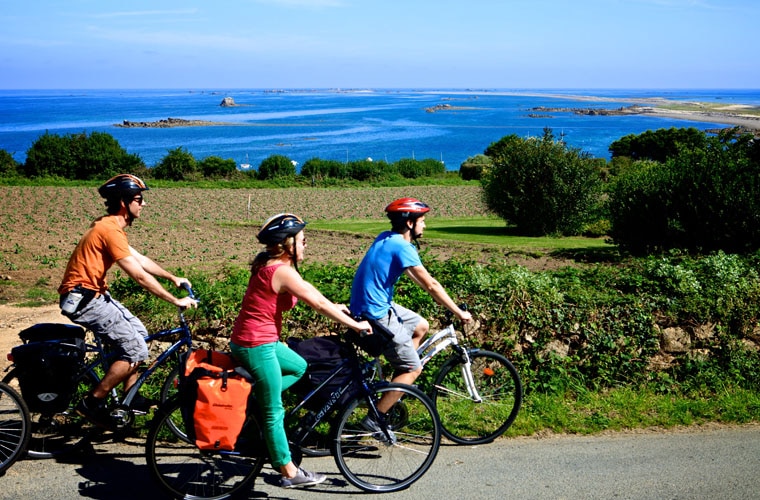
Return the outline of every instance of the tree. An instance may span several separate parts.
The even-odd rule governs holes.
[[[678,128],[672,127],[668,129],[649,130],[641,134],[629,134],[612,143],[609,150],[613,158],[622,156],[637,160],[652,160],[662,162],[677,155],[680,149],[704,149],[706,138],[704,133],[695,128]]]
[[[279,177],[291,176],[296,174],[295,164],[288,157],[281,155],[271,155],[262,161],[258,170],[258,178],[262,180],[273,179]]]
[[[523,139],[513,134],[503,138],[486,149],[485,154],[493,163],[491,168],[484,170],[482,180],[484,201],[490,209],[510,224],[514,224],[521,233],[529,235],[578,235],[597,215],[600,201],[601,183],[598,172],[589,156],[576,149],[571,149],[563,142],[555,141],[551,130],[547,128],[541,138],[534,137]]]
[[[153,176],[157,179],[178,181],[185,180],[197,180],[198,168],[195,158],[188,151],[181,147],[176,148],[168,151],[168,153],[153,169]]]

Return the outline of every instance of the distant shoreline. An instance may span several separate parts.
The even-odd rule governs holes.
[[[670,100],[660,97],[603,97],[597,96],[535,92],[485,91],[431,91],[420,91],[420,93],[427,94],[465,95],[469,96],[486,95],[530,97],[538,97],[588,102],[629,102],[637,105],[625,108],[624,112],[619,114],[634,114],[680,120],[722,124],[740,128],[745,131],[760,137],[760,107],[742,104],[720,104],[703,102]],[[222,122],[199,120],[188,120],[180,118],[170,118],[150,122],[125,120],[113,126],[121,128],[162,128],[212,126],[262,126],[256,123]],[[439,111],[458,111],[477,108],[442,104],[423,109],[428,113]],[[614,114],[620,110],[601,110]]]
[[[760,107],[742,104],[720,105],[702,102],[669,100],[661,97],[634,98],[620,97],[605,97],[584,95],[562,94],[537,92],[481,91],[425,91],[430,94],[486,95],[533,97],[539,97],[590,102],[629,102],[641,105],[636,113],[628,113],[681,120],[715,123],[741,127],[752,132],[756,135],[760,134]],[[683,109],[674,109],[665,106],[679,107]]]

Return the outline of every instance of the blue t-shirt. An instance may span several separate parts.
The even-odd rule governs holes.
[[[385,231],[376,238],[364,257],[358,268],[352,284],[350,307],[351,312],[356,315],[362,315],[372,319],[382,318],[389,311],[394,292],[394,287],[399,278],[406,268],[422,265],[416,247],[411,243],[406,241],[401,234],[391,231]]]

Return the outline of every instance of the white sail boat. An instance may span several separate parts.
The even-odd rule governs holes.
[[[251,166],[249,162],[248,154],[246,152],[246,157],[245,162],[240,164],[240,168],[244,170],[246,170],[250,169]]]

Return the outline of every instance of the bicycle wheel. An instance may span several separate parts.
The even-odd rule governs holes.
[[[99,381],[97,377],[90,372],[86,372],[80,378],[76,392],[69,402],[67,407],[59,412],[29,412],[31,433],[27,449],[28,456],[32,458],[51,458],[71,453],[79,449],[89,442],[91,438],[102,430],[75,412],[75,408],[79,401],[92,390]],[[16,370],[14,368],[2,381],[19,391]]]
[[[252,486],[264,463],[264,458],[260,453],[261,445],[247,446],[245,450],[233,452],[203,451],[198,449],[194,443],[185,438],[178,437],[173,428],[181,428],[186,436],[178,400],[172,399],[160,406],[154,418],[151,422],[146,444],[146,462],[152,477],[160,484],[163,489],[175,498],[201,498],[216,499],[233,498],[249,491]],[[254,420],[250,420],[243,432],[252,436],[260,431]]]
[[[160,395],[160,401],[162,404],[174,397],[178,392],[179,375],[180,365],[173,367],[163,384]],[[174,420],[169,419],[167,422],[167,426],[172,430],[177,437],[186,438],[186,435],[184,431],[184,427],[176,425]]]
[[[356,487],[369,492],[394,492],[408,487],[422,476],[433,463],[440,445],[440,423],[433,405],[429,398],[417,388],[401,384],[390,383],[376,387],[372,396],[357,396],[341,412],[336,422],[332,447],[337,466],[346,479]],[[386,438],[365,429],[362,425],[363,419],[374,412],[369,403],[370,397],[377,401],[385,392],[398,391],[401,396],[400,400],[388,414],[389,426],[395,436],[395,442],[388,443]]]
[[[4,383],[0,383],[0,476],[25,453],[31,434],[29,410],[20,395],[12,388]]]
[[[431,395],[441,420],[443,435],[458,444],[482,444],[490,442],[505,432],[517,416],[522,400],[522,385],[517,371],[508,359],[500,354],[488,351],[473,349],[468,351],[471,362],[471,370],[475,386],[482,402],[476,402],[470,397],[464,377],[464,365],[459,356],[452,357],[443,365],[436,378]]]

